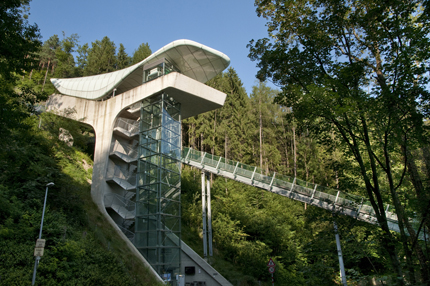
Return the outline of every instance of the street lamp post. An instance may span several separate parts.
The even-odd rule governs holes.
[[[51,182],[46,185],[46,190],[45,194],[43,210],[42,215],[40,230],[39,235],[39,240],[41,239],[43,226],[44,216],[46,205],[48,190],[48,189],[50,186],[54,186],[54,184],[55,183]],[[37,267],[41,256],[37,255],[35,261],[34,269],[33,273],[32,284],[33,286],[35,284]]]

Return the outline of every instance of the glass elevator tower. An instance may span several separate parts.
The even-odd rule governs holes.
[[[136,199],[135,240],[136,247],[164,280],[175,280],[176,274],[180,274],[181,236],[181,205],[180,201],[181,183],[181,105],[166,93],[162,93],[142,102],[140,122],[138,171],[137,176]]]

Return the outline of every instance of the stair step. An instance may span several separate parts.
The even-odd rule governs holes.
[[[112,178],[107,178],[106,181],[109,182],[114,182],[125,190],[128,191],[135,190],[136,188],[136,186],[135,185],[130,183],[125,179],[117,178],[118,177],[114,177]]]
[[[122,153],[118,151],[115,151],[110,153],[110,156],[115,156],[120,159],[126,162],[127,163],[131,163],[137,161],[137,155],[135,158],[131,157],[126,154]]]

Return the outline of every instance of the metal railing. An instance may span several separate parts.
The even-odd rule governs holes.
[[[363,197],[346,193],[341,191],[308,182],[292,177],[272,172],[267,173],[259,168],[221,157],[188,148],[183,148],[182,153],[182,162],[187,163],[191,161],[201,165],[202,167],[207,166],[214,168],[216,170],[226,172],[233,176],[239,176],[248,179],[252,184],[258,182],[270,187],[274,186],[283,190],[277,191],[280,195],[292,192],[305,196],[311,199],[316,199],[327,203],[330,205],[335,205],[353,210],[357,213],[366,214],[376,219],[374,210],[369,200]],[[397,216],[394,211],[393,207],[387,204],[385,207],[387,219],[393,222],[397,223]]]
[[[106,178],[110,179],[115,178],[125,179],[125,180],[129,181],[130,178],[134,177],[135,180],[136,174],[134,171],[136,169],[132,170],[131,170],[126,166],[121,167],[121,166],[113,164],[111,164],[108,168],[106,176]],[[131,181],[129,182],[135,184],[135,181]]]
[[[138,102],[130,106],[128,110],[126,110],[130,113],[134,113],[138,111],[140,111],[140,110],[142,103],[140,102]]]
[[[117,213],[124,219],[133,219],[135,218],[135,214],[136,206],[135,202],[129,200],[125,198],[124,197],[114,193],[109,193],[111,194],[106,194],[104,197],[104,204],[106,208],[110,208],[112,209]]]
[[[131,119],[123,118],[121,118],[121,117],[117,119],[115,123],[114,128],[121,128],[132,134],[140,132],[139,131],[139,122],[136,121]]]
[[[113,164],[108,167],[106,178],[108,180],[114,180],[115,182],[126,190],[127,190],[136,186],[136,173],[132,170],[126,167],[121,167],[117,165]]]
[[[131,159],[133,160],[138,158],[138,150],[137,146],[138,142],[136,140],[137,144],[133,144],[137,147],[135,147],[131,144],[121,143],[120,141],[116,140],[115,141],[111,143],[110,153],[118,152],[119,153],[125,155]]]

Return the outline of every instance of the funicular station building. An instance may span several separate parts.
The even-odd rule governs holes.
[[[50,79],[59,93],[52,95],[47,102],[48,110],[92,126],[95,131],[96,139],[91,193],[94,201],[102,212],[135,254],[163,281],[172,281],[179,280],[180,284],[197,285],[231,285],[228,281],[185,244],[181,239],[181,120],[221,107],[227,95],[203,84],[228,67],[230,59],[222,53],[206,46],[189,40],[177,40],[165,46],[141,62],[122,70],[100,75],[67,79]]]

